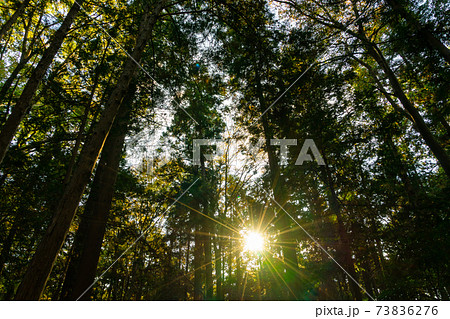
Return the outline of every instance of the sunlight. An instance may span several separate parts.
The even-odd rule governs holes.
[[[263,250],[264,249],[265,241],[263,236],[259,233],[252,231],[248,232],[244,235],[244,251],[255,252],[259,252]]]

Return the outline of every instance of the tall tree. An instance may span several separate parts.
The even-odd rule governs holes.
[[[121,158],[126,134],[131,115],[131,106],[133,102],[135,88],[131,88],[122,105],[116,118],[103,148],[101,158],[98,165],[88,199],[74,240],[72,253],[69,257],[69,263],[62,290],[60,300],[89,300],[90,294],[89,288],[94,282],[97,267],[112,201]]]
[[[28,112],[32,103],[35,94],[44,76],[55,57],[63,42],[67,35],[72,24],[85,1],[81,0],[73,4],[61,25],[52,38],[48,47],[43,54],[40,61],[32,73],[23,90],[19,99],[1,129],[0,136],[0,164],[2,163],[8,148],[21,122]]]
[[[39,246],[16,293],[15,300],[32,300],[39,299],[52,268],[55,260],[64,241],[77,209],[80,200],[86,186],[89,181],[92,171],[124,97],[136,73],[140,59],[148,41],[152,35],[152,30],[165,3],[163,0],[155,4],[154,8],[150,8],[149,3],[144,6],[145,11],[141,19],[138,36],[133,51],[124,64],[122,73],[114,89],[90,138],[81,151],[79,162],[70,181],[66,186],[55,213],[53,220]]]

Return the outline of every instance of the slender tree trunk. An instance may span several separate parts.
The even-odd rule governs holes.
[[[213,289],[212,266],[212,256],[211,233],[211,224],[210,220],[206,218],[203,222],[204,230],[204,249],[205,279],[205,300],[212,300],[213,296]],[[206,194],[203,194],[202,202],[203,208],[203,213],[207,216],[211,215],[210,214],[208,194],[207,194],[209,187],[209,182],[207,179],[204,157],[201,157],[201,168],[202,181],[206,188],[205,190]]]
[[[393,90],[395,95],[400,100],[405,110],[400,110],[407,118],[413,122],[414,127],[419,133],[425,141],[431,151],[435,156],[442,167],[446,175],[450,177],[450,158],[434,136],[417,109],[408,98],[404,92],[402,87],[395,74],[392,70],[379,49],[376,45],[369,42],[365,35],[361,35],[366,47],[367,51],[382,69],[386,75]],[[368,68],[370,73],[377,85],[379,89],[394,108],[394,109],[399,110],[395,102],[384,89],[373,70],[365,63],[362,60],[355,58],[358,62]],[[443,124],[445,128],[449,125],[445,120]]]
[[[395,74],[392,70],[379,49],[373,44],[366,44],[367,51],[375,60],[383,70],[387,77],[395,94],[411,117],[417,130],[421,135],[430,149],[437,159],[447,176],[450,177],[450,158],[446,153],[443,147],[438,142],[428,127],[420,113],[407,97],[402,88]]]
[[[368,54],[376,61],[387,77],[396,97],[400,100],[404,108],[410,115],[415,128],[423,138],[443,169],[446,175],[450,178],[450,157],[436,139],[421,115],[417,109],[406,95],[397,77],[391,68],[388,62],[385,58],[382,52],[376,44],[367,39],[361,19],[358,22],[358,33],[349,32],[344,26],[344,30],[361,40]],[[359,15],[357,12],[356,5],[354,2],[354,12],[359,19]],[[397,0],[387,0],[396,3]],[[342,25],[338,27],[343,29]]]
[[[11,28],[12,26],[22,14],[31,1],[29,0],[24,0],[19,7],[14,13],[3,25],[0,30],[0,39],[2,39]]]
[[[205,240],[205,244],[204,248],[205,252],[205,284],[206,290],[205,299],[208,300],[212,300],[213,298],[213,283],[212,268],[213,270],[212,261],[212,249],[210,232],[208,230],[208,234]]]
[[[216,236],[215,239],[215,246],[214,244],[215,250],[215,265],[216,287],[216,300],[223,300],[222,279],[222,247],[221,240],[222,240],[220,236]]]
[[[0,136],[0,164],[2,163],[8,148],[22,120],[28,112],[37,89],[49,67],[53,61],[62,44],[68,33],[69,29],[85,0],[81,0],[75,2],[65,18],[62,24],[53,36],[49,46],[45,51],[39,63],[33,71],[18,100],[10,115],[1,129]]]
[[[233,298],[233,290],[231,284],[231,280],[233,276],[233,254],[231,253],[233,250],[233,241],[231,237],[232,236],[228,236],[228,244],[229,242],[228,249],[228,256],[227,260],[228,272],[228,286],[227,284],[228,298],[229,300]],[[231,225],[233,223],[232,219],[231,221]]]
[[[354,300],[362,300],[362,295],[361,290],[357,283],[353,280],[358,280],[352,255],[351,244],[349,234],[347,233],[341,212],[341,206],[334,188],[334,184],[331,175],[326,158],[325,154],[323,151],[322,153],[325,163],[323,167],[326,182],[328,189],[330,205],[330,209],[337,218],[339,242],[339,253],[340,257],[339,259],[343,267],[352,278],[348,277],[350,288],[350,290]]]
[[[193,212],[191,216],[191,221],[194,226],[194,249],[193,253],[194,261],[193,259],[194,275],[194,289],[193,296],[195,301],[203,300],[205,296],[203,291],[204,275],[204,237],[202,233],[204,230],[198,216]],[[193,204],[196,211],[200,209],[200,200],[195,199]]]
[[[18,289],[16,296],[16,300],[35,300],[39,298],[44,288],[58,253],[62,246],[75,214],[85,188],[90,179],[92,171],[124,97],[129,88],[130,83],[135,76],[138,68],[136,61],[140,61],[144,49],[151,36],[153,27],[164,5],[164,1],[160,1],[150,14],[148,6],[142,18],[135,47],[131,55],[125,62],[122,73],[115,88],[112,93],[90,138],[81,151],[79,162],[70,181],[66,186],[57,208],[52,222],[48,228],[32,260]]]
[[[186,251],[186,255],[185,269],[184,270],[186,276],[189,272],[190,251],[191,235],[192,234],[189,234],[187,240]],[[185,284],[184,287],[184,300],[187,301],[188,299],[188,294],[189,290],[188,288],[188,284]]]
[[[371,66],[360,59],[356,57],[353,57],[357,62],[366,67],[375,83],[378,89],[394,109],[399,112],[403,115],[414,124],[415,122],[411,115],[404,109],[402,108],[393,100],[391,95],[386,91],[378,77],[375,71]],[[450,137],[450,126],[440,112],[434,104],[431,109],[433,115],[438,121],[433,124],[437,125],[440,124],[446,132],[445,140],[448,140]],[[415,126],[414,129],[418,130]],[[406,58],[402,58],[405,60],[406,62]]]
[[[334,241],[332,241],[333,235],[326,230],[323,229],[324,224],[329,223],[328,218],[324,211],[325,202],[320,195],[318,190],[318,186],[317,184],[312,187],[310,192],[307,193],[309,206],[314,216],[316,216],[316,220],[312,224],[315,229],[317,235],[315,236],[321,246],[326,250],[330,247],[334,247]],[[317,299],[321,301],[330,300],[336,300],[338,294],[334,280],[334,267],[328,266],[333,262],[325,252],[320,249],[319,251],[321,259],[323,271],[323,281],[321,285]],[[326,240],[325,239],[319,240],[325,237],[330,238]]]
[[[103,238],[105,233],[115,187],[115,182],[118,174],[119,166],[130,116],[130,104],[134,95],[134,89],[132,89],[124,105],[120,108],[119,113],[109,134],[102,152],[101,159],[96,170],[95,176],[87,203],[84,212],[81,217],[81,221],[75,237],[73,255],[70,262],[60,297],[61,300],[77,300],[88,288],[94,281],[101,250]],[[89,300],[91,291],[87,291],[79,300]]]
[[[292,237],[292,233],[288,231],[291,227],[291,221],[289,216],[281,209],[277,212],[280,216],[277,227],[282,233],[279,239],[283,244],[282,249],[285,268],[285,280],[289,287],[288,291],[286,293],[286,299],[296,299],[298,296],[292,296],[293,292],[295,294],[298,277],[298,264],[296,252],[296,246]],[[278,164],[276,156],[270,144],[270,139],[273,138],[273,132],[271,132],[267,118],[267,113],[261,117],[266,143],[266,151],[268,155],[270,175],[274,197],[276,201],[280,206],[284,207],[288,199],[288,194],[285,188],[285,182],[284,178],[281,174],[280,168]],[[260,113],[265,112],[267,106],[263,94],[259,72],[259,68],[255,65],[256,83],[256,91],[260,106]]]
[[[202,265],[203,261],[203,242],[199,227],[197,224],[194,235],[194,244],[195,242],[194,251],[194,300],[203,300],[202,282],[203,283],[202,277],[203,273]]]
[[[68,183],[72,174],[76,161],[78,154],[79,148],[80,148],[87,123],[93,100],[99,84],[100,78],[100,70],[105,60],[106,56],[109,46],[110,40],[108,40],[105,50],[103,54],[100,62],[97,66],[95,70],[94,80],[93,86],[91,90],[88,102],[85,107],[84,112],[80,125],[74,147],[72,151],[72,155],[71,155],[64,180],[64,185]]]
[[[444,102],[444,104],[442,107],[438,107],[437,101],[432,102],[428,103],[427,107],[430,111],[432,124],[435,127],[443,126],[442,127],[445,131],[444,136],[440,137],[441,144],[446,145],[446,144],[450,138],[450,125],[446,120],[443,114],[445,114],[446,110],[447,103],[450,93],[448,89],[450,85],[446,85],[447,90],[440,90],[435,96],[436,100]],[[414,68],[413,64],[408,57],[403,54],[400,54],[404,63],[406,64],[409,69],[413,70]],[[414,79],[417,83],[421,83],[421,75],[417,73],[412,74]],[[433,63],[428,64],[430,68],[430,72],[438,72],[436,65]]]
[[[14,220],[10,230],[7,237],[3,243],[2,245],[2,249],[0,255],[0,275],[2,274],[5,265],[8,260],[9,255],[14,241],[14,238],[18,230],[19,223],[19,219],[17,216]]]
[[[64,262],[64,268],[60,276],[60,278],[58,281],[58,287],[56,291],[56,293],[59,297],[61,294],[61,290],[62,292],[63,285],[66,279],[68,270],[72,259],[74,249],[74,245],[72,244],[69,251],[67,256]]]
[[[0,102],[4,101],[9,90],[20,71],[24,68],[31,58],[36,52],[31,52],[31,48],[35,42],[36,38],[42,32],[38,32],[37,27],[32,39],[31,44],[27,47],[29,29],[32,22],[33,17],[33,13],[28,17],[28,22],[25,26],[24,35],[22,42],[20,59],[18,63],[11,74],[8,78],[4,83],[0,91]],[[42,13],[39,18],[38,23],[40,23],[43,16]],[[7,113],[5,112],[5,122],[9,112],[9,108]]]
[[[387,2],[392,8],[394,12],[404,19],[408,24],[410,29],[416,31],[420,42],[421,41],[425,40],[429,46],[439,52],[446,61],[450,64],[450,51],[433,33],[416,18],[397,0],[387,0]]]
[[[30,55],[22,59],[21,59],[14,69],[10,76],[8,78],[5,82],[0,90],[0,102],[1,102],[5,99],[8,92],[14,81],[17,77],[19,73],[26,65],[32,56]],[[5,113],[5,117],[7,116]]]
[[[390,67],[377,45],[369,40],[366,35],[361,20],[358,21],[359,32],[354,32],[338,21],[326,22],[317,17],[311,17],[317,22],[325,26],[330,27],[330,26],[347,33],[360,40],[370,56],[376,61],[387,77],[396,97],[400,100],[404,108],[410,115],[414,123],[415,127],[438,161],[447,176],[450,177],[450,158],[446,153],[443,147],[438,143],[419,112],[407,97],[402,87],[395,74]],[[294,9],[298,10],[301,15],[302,13],[300,8],[293,3],[289,3]],[[356,4],[354,1],[354,9],[357,19],[359,15],[356,9]]]
[[[217,234],[215,242],[215,252],[216,290],[216,300],[223,300],[224,296],[222,284],[223,282],[223,264],[224,262],[222,256],[222,241],[223,231],[221,226],[217,230]],[[229,148],[225,155],[225,171],[224,184],[225,182],[224,191],[224,208],[223,212],[219,210],[219,221],[223,223],[223,217],[226,216],[228,207],[228,199],[227,195],[228,189],[228,160]]]
[[[234,295],[234,300],[240,300],[241,298],[241,293],[242,279],[242,275],[241,260],[240,253],[238,250],[236,253],[236,289]]]

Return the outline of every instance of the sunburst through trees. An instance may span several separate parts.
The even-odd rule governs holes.
[[[0,300],[374,300],[450,300],[450,182],[450,142],[448,5],[445,1],[392,0],[382,1],[211,0],[199,1],[144,0],[66,1],[27,1],[5,0],[0,7]],[[221,142],[220,152],[214,142],[197,143],[201,140]]]

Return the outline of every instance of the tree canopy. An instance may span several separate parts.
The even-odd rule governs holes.
[[[218,0],[196,1],[142,0],[85,1],[5,0],[0,6],[0,300],[450,300],[450,67],[448,1],[384,0],[273,0]]]

